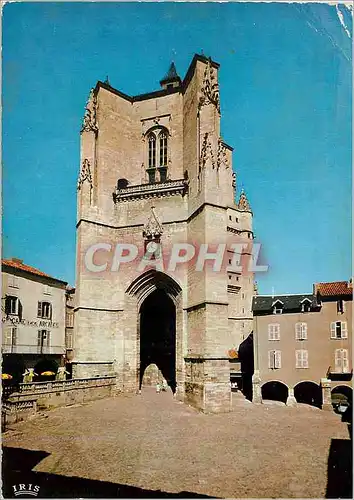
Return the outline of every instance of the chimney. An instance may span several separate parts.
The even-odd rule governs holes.
[[[18,258],[13,257],[12,256],[11,261],[18,264],[22,264],[23,262],[23,260],[22,259],[18,259]]]

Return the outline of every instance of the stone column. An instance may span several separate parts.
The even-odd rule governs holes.
[[[252,395],[252,402],[258,404],[262,403],[261,382],[259,371],[260,370],[255,370],[253,375],[252,378],[252,390],[253,388]]]
[[[321,380],[322,396],[322,408],[323,410],[332,411],[333,409],[332,405],[331,390],[331,384],[330,380],[326,378],[322,378]]]
[[[289,386],[288,393],[288,397],[286,403],[287,406],[296,406],[297,404],[297,402],[294,396],[294,388],[290,387]]]

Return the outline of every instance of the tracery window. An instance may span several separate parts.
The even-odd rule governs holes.
[[[149,179],[149,183],[161,182],[165,182],[167,178],[168,154],[168,132],[164,129],[158,128],[148,133],[148,167],[147,171]],[[157,177],[157,171],[159,175]]]

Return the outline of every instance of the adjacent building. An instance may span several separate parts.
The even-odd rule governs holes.
[[[2,336],[3,372],[8,373],[17,380],[20,380],[26,368],[34,368],[38,375],[44,371],[56,371],[57,367],[65,364],[66,360],[65,328],[66,304],[66,292],[67,282],[54,278],[39,270],[26,264],[21,259],[13,258],[2,260]]]
[[[341,281],[329,283],[318,283],[314,285],[312,294],[295,294],[271,296],[261,295],[255,296],[253,300],[254,328],[254,355],[253,400],[259,402],[262,398],[271,399],[278,399],[288,403],[303,402],[325,407],[331,404],[331,394],[341,392],[351,399],[352,359],[352,282]]]
[[[86,107],[81,133],[81,164],[78,185],[77,250],[77,270],[73,372],[75,378],[115,373],[119,390],[136,392],[141,385],[145,369],[151,364],[156,364],[179,399],[205,411],[229,411],[231,401],[229,351],[240,343],[252,329],[253,274],[227,269],[237,253],[231,245],[236,241],[247,245],[253,241],[252,211],[245,193],[239,191],[236,202],[236,181],[232,166],[232,147],[225,143],[220,132],[219,64],[203,55],[195,55],[183,80],[179,76],[173,63],[160,83],[161,89],[146,94],[130,96],[112,87],[109,82],[99,82],[91,92]],[[202,269],[196,269],[196,259],[176,268],[168,266],[174,244],[192,244],[198,256],[203,244],[210,244],[209,252],[215,252],[220,243],[226,245],[222,269],[215,273],[208,264]],[[116,259],[120,254],[114,243],[133,246],[139,250],[135,261],[118,266]],[[146,253],[162,256],[163,265],[140,266],[140,259]]]

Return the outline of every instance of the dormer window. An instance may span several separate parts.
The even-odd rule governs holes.
[[[305,299],[301,301],[301,312],[310,312],[311,308],[311,300],[307,298],[305,298]]]
[[[282,301],[278,300],[272,303],[273,310],[273,314],[282,314],[284,305]]]

